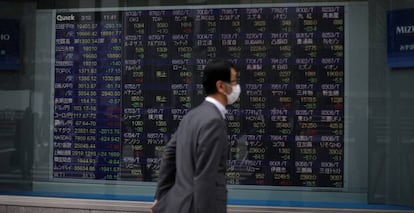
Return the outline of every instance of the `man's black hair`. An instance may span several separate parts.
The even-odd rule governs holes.
[[[203,81],[203,86],[205,91],[207,95],[213,94],[217,92],[216,86],[216,82],[220,80],[226,82],[230,82],[231,78],[231,68],[235,68],[233,64],[231,62],[224,60],[215,60],[210,62],[209,62],[206,66],[204,70]]]

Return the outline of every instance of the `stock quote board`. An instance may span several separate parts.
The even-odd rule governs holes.
[[[164,146],[174,132],[183,116],[191,109],[203,101],[205,97],[201,82],[203,69],[209,60],[220,58],[232,61],[238,68],[242,91],[239,101],[228,107],[227,119],[228,127],[229,155],[227,176],[228,184],[243,185],[298,186],[343,188],[344,161],[344,6],[324,6],[284,7],[264,6],[256,7],[167,9],[163,8],[115,11],[57,11],[55,19],[54,110],[53,151],[53,178],[118,180],[131,181],[156,181],[159,175],[159,167]]]

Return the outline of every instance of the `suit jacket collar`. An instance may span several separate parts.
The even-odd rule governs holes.
[[[205,101],[213,104],[218,110],[221,114],[223,118],[224,119],[225,119],[225,115],[227,112],[226,108],[219,102],[215,99],[211,97],[207,97],[206,96]]]

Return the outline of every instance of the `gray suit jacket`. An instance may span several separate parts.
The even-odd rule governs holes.
[[[160,173],[156,194],[158,204],[153,207],[153,212],[158,213],[225,213],[227,199],[226,180],[225,176],[227,156],[227,129],[226,124],[219,110],[211,103],[205,101],[197,107],[191,110],[185,115],[180,123],[178,128],[166,146],[161,164]]]

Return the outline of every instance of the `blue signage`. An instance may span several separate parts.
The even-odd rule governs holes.
[[[388,26],[388,63],[391,68],[399,68],[414,67],[414,9],[406,9],[400,10],[389,11],[387,16]]]
[[[18,20],[0,20],[0,70],[18,70],[20,62],[19,55],[19,39],[20,41],[19,34],[19,24]]]

